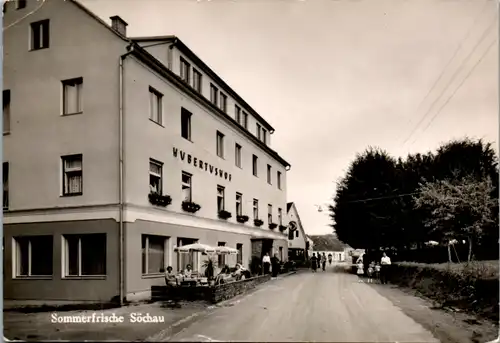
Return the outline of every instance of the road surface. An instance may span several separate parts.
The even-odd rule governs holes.
[[[254,292],[242,297],[225,307],[221,307],[202,317],[173,336],[168,338],[169,341],[317,341],[410,342],[439,342],[432,334],[406,315],[368,284],[360,283],[355,275],[329,271],[313,273],[308,271],[273,280],[261,286]]]

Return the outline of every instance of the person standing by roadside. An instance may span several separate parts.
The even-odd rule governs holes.
[[[271,261],[271,257],[270,259],[269,252],[268,254],[267,251],[262,260],[264,272],[264,275],[266,275],[270,273]]]
[[[380,273],[381,267],[379,262],[378,261],[375,265],[374,269],[375,273],[375,280],[380,283]]]
[[[326,259],[326,255],[323,251],[323,254],[321,258],[322,268],[323,271],[325,271],[327,258]]]
[[[329,253],[328,258],[329,263],[331,266],[332,262],[332,255],[333,254]]]
[[[272,263],[271,269],[272,267],[272,276],[273,278],[277,278],[278,274],[280,270],[280,262],[278,257],[277,254],[274,254],[273,258],[271,260],[271,265]]]
[[[380,279],[382,284],[387,284],[388,275],[388,271],[389,267],[391,264],[391,259],[387,256],[388,255],[384,252],[382,256],[380,265],[381,265],[380,275]]]
[[[317,266],[317,259],[315,254],[314,252],[311,258],[311,267],[313,272],[316,272]]]

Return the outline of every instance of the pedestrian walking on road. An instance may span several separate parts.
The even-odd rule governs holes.
[[[262,261],[263,263],[264,275],[266,275],[270,273],[271,261],[271,257],[270,259],[269,253],[266,253],[263,258]]]
[[[324,252],[321,258],[322,268],[323,271],[325,271],[326,265],[326,255]]]
[[[317,266],[317,259],[315,254],[314,252],[311,258],[311,267],[313,272],[316,272]]]
[[[277,278],[278,274],[280,270],[280,261],[276,253],[271,260],[272,267],[271,265],[272,271],[272,276],[273,278]]]
[[[357,273],[359,280],[358,278],[358,282],[363,282],[363,280],[362,278],[364,274],[364,267],[363,262],[362,260],[358,260],[357,267]]]
[[[381,268],[380,275],[381,283],[383,284],[387,284],[388,274],[391,263],[391,259],[389,258],[385,252],[384,252],[381,259]]]
[[[332,256],[331,252],[328,256],[328,260],[330,265],[332,264]]]

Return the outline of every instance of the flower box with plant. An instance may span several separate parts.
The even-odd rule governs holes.
[[[279,224],[273,223],[269,223],[269,225],[268,225],[271,230],[275,229],[278,225]]]
[[[200,205],[190,201],[183,201],[182,204],[182,209],[187,212],[192,213],[194,213],[198,211],[201,207]]]
[[[240,223],[244,223],[248,221],[249,219],[250,218],[246,215],[238,215],[237,217],[237,221]]]
[[[254,225],[258,227],[262,226],[263,225],[263,221],[260,219],[254,219]]]
[[[229,212],[225,210],[221,210],[220,212],[219,210],[218,216],[221,220],[222,219],[226,220],[232,217],[232,214]]]
[[[283,225],[279,225],[279,229],[282,233],[283,232],[287,229],[287,226]]]
[[[170,196],[168,195],[162,195],[156,192],[151,192],[148,196],[149,202],[153,205],[164,207],[165,207],[171,204],[172,200]]]

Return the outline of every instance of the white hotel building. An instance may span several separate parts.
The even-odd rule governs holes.
[[[284,260],[288,254],[286,207],[286,172],[291,166],[271,148],[271,135],[275,130],[232,89],[175,36],[129,39],[126,34],[126,24],[120,17],[111,17],[111,27],[75,1],[10,1],[4,7],[4,83],[3,87],[4,135],[3,177],[4,181],[4,299],[98,302],[120,299],[132,300],[149,297],[151,286],[165,284],[159,269],[168,266],[181,270],[188,262],[201,271],[204,255],[177,255],[175,247],[195,242],[237,248],[240,252],[235,259],[247,266],[253,256],[260,258],[264,252],[279,253]]]

